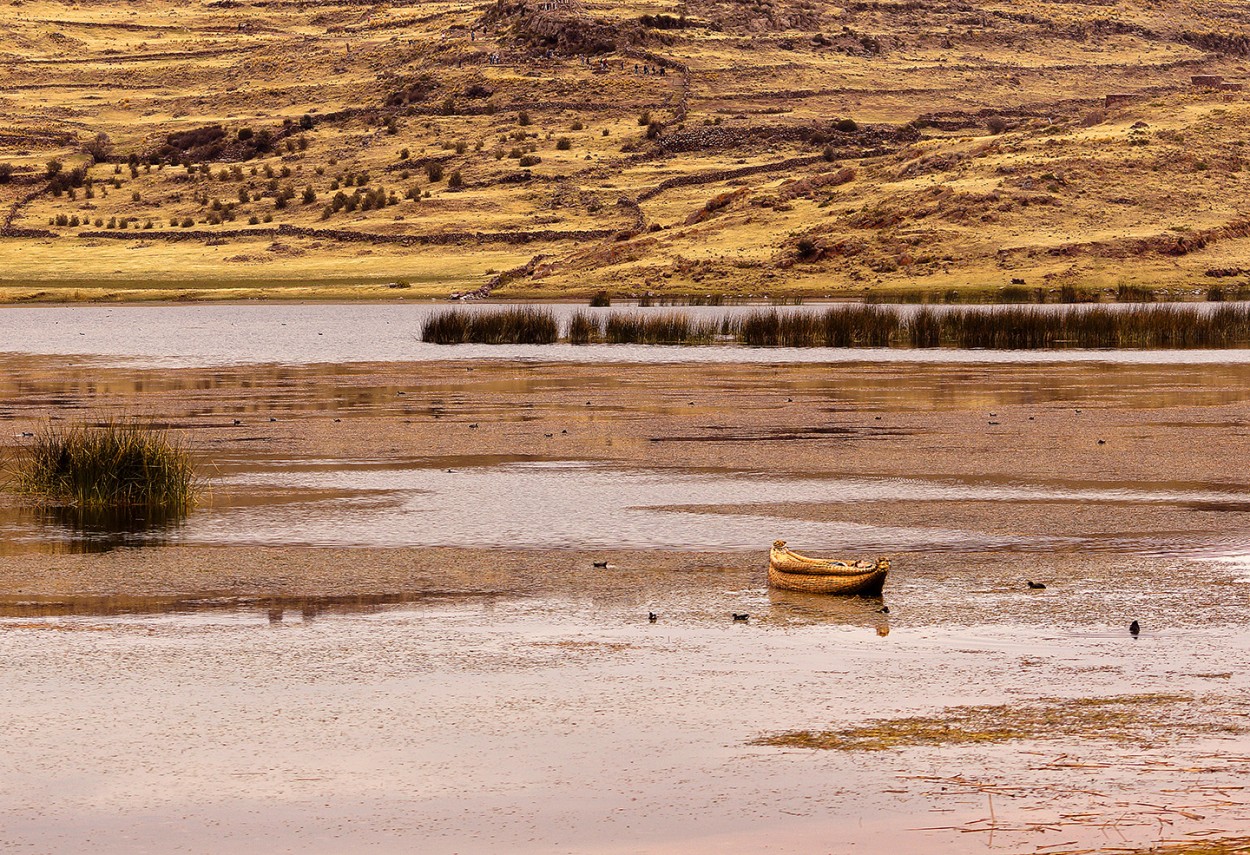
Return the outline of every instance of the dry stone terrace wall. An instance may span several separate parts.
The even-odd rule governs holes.
[[[1182,234],[1169,232],[1141,238],[1127,238],[1098,241],[1069,243],[1046,250],[1046,255],[1062,257],[1088,256],[1114,259],[1135,258],[1147,255],[1178,257],[1199,251],[1221,241],[1250,238],[1250,220],[1238,219],[1223,225]],[[996,253],[1000,259],[1034,254],[1034,251],[1017,248],[1003,248]]]
[[[815,155],[792,158],[778,162],[738,168],[708,171],[695,174],[679,176],[665,180],[655,187],[643,192],[638,198],[639,202],[647,201],[672,188],[713,183],[764,173],[797,168],[817,163],[824,159],[822,155]]]
[[[540,230],[497,232],[444,232],[425,234],[380,234],[350,230],[309,228],[289,225],[282,225],[275,228],[212,230],[194,229],[176,230],[98,230],[77,232],[75,236],[83,238],[133,240],[141,238],[170,241],[208,241],[265,237],[301,237],[348,242],[406,246],[427,245],[451,245],[463,243],[495,243],[518,244],[534,242],[587,241],[608,239],[620,233],[618,229],[558,230]]]
[[[53,234],[41,229],[31,229],[17,228],[12,225],[22,208],[41,195],[48,189],[45,183],[37,188],[27,193],[13,203],[5,218],[3,225],[0,229],[0,236],[14,237],[19,236],[46,236]]]

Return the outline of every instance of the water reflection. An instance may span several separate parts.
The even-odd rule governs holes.
[[[56,551],[69,554],[100,553],[123,547],[142,545],[155,546],[169,544],[188,517],[186,508],[135,507],[85,508],[70,506],[52,506],[22,510],[22,515],[28,517],[36,526],[46,530],[45,539],[56,547]]]
[[[324,614],[340,615],[373,613],[396,607],[467,601],[491,601],[506,594],[502,592],[409,591],[384,594],[298,596],[251,596],[235,594],[212,596],[142,596],[120,595],[12,596],[0,597],[0,618],[36,618],[78,616],[110,617],[132,615],[185,614],[231,612],[267,617],[269,624],[280,624],[298,617],[307,624]]]
[[[274,491],[309,491],[309,500],[232,508],[221,504],[193,521],[182,534],[185,542],[331,545],[340,546],[459,546],[527,548],[756,549],[780,536],[815,547],[869,553],[917,550],[931,552],[992,550],[1021,552],[1083,549],[1141,552],[1178,549],[1176,531],[1161,540],[1148,536],[1029,534],[987,531],[976,524],[907,525],[895,522],[888,510],[892,503],[971,501],[1008,504],[1027,502],[1079,503],[1087,506],[1163,505],[1244,500],[1244,495],[1161,484],[1122,485],[1009,483],[967,483],[935,478],[795,478],[766,474],[629,468],[574,462],[532,462],[449,470],[433,467],[393,468],[288,468],[231,475],[224,484],[245,494],[265,494]],[[884,510],[866,521],[806,518],[785,513],[800,504],[865,506],[869,502]]]
[[[690,385],[684,372],[639,374],[630,383],[649,392],[622,404],[619,370],[543,362],[490,362],[469,371],[450,363],[427,366],[411,382],[385,365],[247,366],[214,370],[154,371],[140,368],[105,369],[80,360],[0,353],[0,419],[34,424],[49,415],[99,409],[102,401],[141,410],[151,402],[163,415],[151,421],[162,429],[199,431],[209,443],[237,443],[270,429],[270,418],[323,416],[351,422],[356,417],[377,416],[430,423],[452,421],[525,422],[544,417],[598,421],[638,414],[689,413]],[[703,365],[700,376],[708,388],[740,396],[749,407],[771,407],[791,396],[833,414],[871,409],[908,410],[979,410],[1014,405],[1042,408],[1057,405],[1145,408],[1214,406],[1250,402],[1250,364],[1207,365],[1200,372],[1189,365],[1063,364],[934,365],[903,372],[894,364],[875,364],[868,354],[858,362],[833,368],[826,364],[789,365],[784,372],[766,372],[737,364]],[[1224,426],[1233,431],[1245,425],[1234,419]],[[1200,421],[1194,427],[1222,427]]]
[[[85,516],[64,508],[39,514],[0,510],[3,550],[12,553],[34,550],[97,552],[127,546],[163,544],[390,547],[438,546],[539,549],[628,549],[753,550],[778,538],[850,553],[1000,551],[1020,553],[1077,550],[1157,555],[1226,554],[1246,541],[1235,532],[1181,531],[1166,517],[1167,531],[1024,531],[994,524],[996,509],[1042,504],[1115,508],[1240,507],[1246,503],[1245,493],[1174,484],[1007,483],[930,478],[798,478],[759,473],[630,468],[579,462],[513,462],[452,468],[393,461],[275,461],[272,468],[235,470],[218,478],[213,504],[191,515]],[[978,514],[927,513],[910,520],[889,509],[919,503],[938,507],[953,502],[985,508]]]
[[[889,633],[888,608],[883,597],[844,596],[834,596],[788,591],[768,588],[769,610],[768,615],[770,622],[800,624],[804,625],[814,623],[875,628],[881,636]]]

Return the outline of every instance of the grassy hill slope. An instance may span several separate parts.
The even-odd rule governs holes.
[[[15,0],[2,7],[9,36],[0,51],[0,297],[11,299],[292,296],[440,296],[482,288],[498,297],[582,296],[605,287],[616,294],[825,296],[925,292],[938,299],[964,299],[1009,288],[1068,294],[1137,287],[1188,295],[1245,287],[1250,221],[1243,198],[1250,102],[1239,88],[1250,52],[1250,12],[1235,2],[993,2],[696,0],[686,3],[501,0],[497,3],[100,0]]]

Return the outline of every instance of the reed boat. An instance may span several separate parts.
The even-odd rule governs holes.
[[[807,557],[788,549],[784,540],[774,541],[769,560],[768,579],[770,587],[798,592],[850,595],[880,595],[891,564],[885,556],[872,561],[848,561]]]

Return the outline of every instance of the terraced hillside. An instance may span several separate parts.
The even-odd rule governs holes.
[[[977,0],[821,3],[814,0],[693,0],[687,3],[502,0],[493,3],[409,2],[13,0],[0,8],[7,36],[0,48],[0,279],[7,299],[283,296],[431,296],[490,291],[497,297],[580,296],[605,288],[616,294],[854,295],[916,290],[959,299],[1008,287],[1068,294],[1137,286],[1193,295],[1250,284],[1250,219],[1244,199],[1250,102],[1239,88],[1250,52],[1250,11],[1236,2]]]

